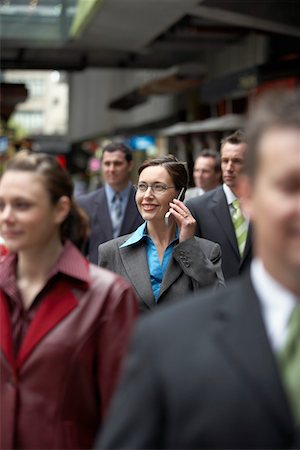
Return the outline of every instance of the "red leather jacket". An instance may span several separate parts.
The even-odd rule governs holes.
[[[13,354],[9,309],[5,289],[11,264],[10,259],[11,255],[2,262],[0,268],[0,306],[1,328],[0,340],[1,352],[0,357],[1,409],[0,413],[1,449],[86,449],[91,448],[115,387],[119,375],[122,359],[127,349],[128,341],[137,312],[137,302],[131,287],[120,277],[112,273],[89,264],[72,245],[68,256],[70,264],[64,273],[43,298],[31,323],[16,358]]]

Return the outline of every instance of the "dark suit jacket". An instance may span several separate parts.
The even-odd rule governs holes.
[[[206,193],[199,197],[194,198],[186,202],[187,206],[196,220],[197,226],[196,235],[218,243],[221,247],[222,251],[222,268],[225,280],[227,280],[240,274],[249,268],[252,256],[251,231],[251,227],[249,227],[245,249],[242,259],[240,256],[234,228],[231,217],[225,194],[222,185],[215,189]]]
[[[108,203],[104,187],[103,187],[95,191],[81,196],[76,199],[78,203],[87,213],[90,219],[90,234],[87,253],[90,261],[95,264],[97,264],[98,258],[98,246],[102,243],[107,241],[113,239],[113,232]],[[120,234],[123,235],[134,231],[137,227],[143,223],[143,219],[138,211],[135,200],[135,190],[132,185],[129,197],[127,207],[125,212]]]
[[[95,448],[108,449],[256,449],[300,449],[300,435],[293,425],[291,414],[274,355],[267,336],[259,304],[248,274],[234,281],[229,287],[216,293],[196,293],[193,299],[156,312],[141,319],[132,341],[124,375],[114,398],[100,438]]]
[[[224,286],[224,279],[221,268],[221,250],[218,244],[196,237],[191,238],[175,245],[174,249],[162,281],[159,295],[156,302],[153,294],[148,266],[145,241],[141,241],[134,245],[119,248],[131,236],[129,235],[114,239],[99,246],[99,265],[112,271],[122,276],[134,287],[139,303],[140,310],[145,311],[154,309],[159,304],[173,301],[181,296],[198,289],[209,286]]]

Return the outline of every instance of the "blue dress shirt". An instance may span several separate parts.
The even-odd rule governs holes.
[[[147,221],[137,228],[137,229],[126,242],[121,245],[120,248],[136,244],[142,241],[145,241],[146,249],[147,260],[149,269],[150,278],[152,289],[156,301],[157,301],[159,294],[161,284],[165,272],[173,251],[174,246],[178,242],[179,236],[178,228],[176,226],[176,235],[174,240],[169,244],[164,253],[161,265],[160,263],[157,250],[155,245],[152,239],[147,233]]]

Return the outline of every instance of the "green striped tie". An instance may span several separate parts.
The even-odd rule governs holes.
[[[292,412],[297,426],[300,426],[300,303],[298,302],[293,311],[289,322],[287,339],[284,348],[279,352],[278,357],[279,364],[290,403]]]
[[[237,240],[239,250],[241,257],[243,254],[247,237],[247,224],[243,215],[242,214],[240,207],[239,200],[237,199],[232,202],[233,210],[231,214]]]

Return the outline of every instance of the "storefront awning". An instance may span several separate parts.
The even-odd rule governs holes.
[[[218,131],[228,131],[238,129],[244,127],[245,119],[244,115],[233,114],[229,114],[224,116],[213,118],[206,119],[201,121],[187,122],[181,122],[160,130],[160,134],[167,136],[171,136],[183,134],[196,133]]]

